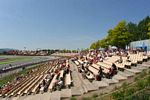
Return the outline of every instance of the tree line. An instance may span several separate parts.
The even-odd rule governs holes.
[[[62,53],[77,53],[78,51],[79,50],[74,50],[64,49],[60,49],[52,50],[48,49],[49,54],[52,54],[57,52]]]
[[[129,45],[130,42],[135,41],[149,39],[150,37],[150,17],[148,16],[146,17],[142,20],[137,23],[130,22],[128,23],[124,20],[120,21],[114,28],[108,30],[107,35],[107,36],[102,39],[95,42],[91,44],[90,49],[93,49],[106,48],[110,45],[115,46],[119,48],[125,48],[126,45]]]

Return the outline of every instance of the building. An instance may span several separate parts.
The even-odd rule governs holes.
[[[146,51],[150,51],[150,39],[145,40],[135,41],[134,41],[130,43],[130,48],[133,49],[141,48],[145,50]]]

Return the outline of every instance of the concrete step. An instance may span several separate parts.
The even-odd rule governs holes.
[[[88,91],[87,87],[84,85],[82,80],[85,80],[81,77],[83,76],[79,73],[78,74],[79,81],[76,81],[77,84],[73,86],[80,88],[82,94],[89,92]]]
[[[144,66],[141,65],[143,64],[135,66],[138,68],[144,69],[148,69],[148,67]]]
[[[135,74],[137,74],[143,71],[136,69],[124,69]]]
[[[71,91],[71,89],[63,89],[60,91],[61,97],[62,98],[70,98],[72,96]]]
[[[103,81],[110,85],[113,84],[120,82],[119,81],[115,79],[109,79],[103,78],[102,81]]]
[[[19,97],[13,97],[9,99],[6,100],[19,100]],[[1,100],[1,99],[0,98],[0,100]]]
[[[95,79],[92,83],[93,85],[99,87],[99,88],[103,88],[109,86],[109,84],[102,80],[103,81],[95,81]]]
[[[81,83],[82,85],[81,80],[82,76],[80,75],[76,66],[76,65],[73,64],[71,60],[69,61],[70,63],[70,68],[72,72],[71,75],[72,73],[72,78],[74,86],[77,87],[81,87]]]
[[[150,64],[146,63],[144,63],[140,65],[148,68],[150,68]]]
[[[32,95],[23,95],[25,96],[21,96],[16,100],[24,100],[30,96]],[[0,100],[1,100],[1,99],[0,98]]]
[[[112,76],[112,80],[114,83],[112,84],[119,83],[119,80],[118,80],[113,77]]]
[[[80,88],[72,87],[71,88],[71,92],[72,96],[79,96],[83,94],[82,92],[81,94],[81,89]]]
[[[41,100],[50,100],[51,96],[51,93],[47,92],[48,93],[43,93],[41,96]]]
[[[90,80],[85,79],[84,78],[83,83],[86,87],[88,91],[98,90],[100,88],[98,86],[94,86],[91,82],[88,81]]]
[[[0,97],[0,100],[8,100],[8,98],[4,98]]]
[[[74,86],[78,87],[81,86],[81,81],[78,75],[80,73],[78,73],[74,71],[72,71],[72,78]]]
[[[140,71],[142,71],[146,69],[145,67],[138,66],[136,67],[132,67],[132,69],[142,70]]]
[[[18,100],[44,100],[42,94],[36,94],[34,95],[29,95],[25,97],[27,98],[21,99],[21,98]]]
[[[119,81],[126,80],[128,78],[119,74],[116,75],[114,75],[113,78]]]
[[[81,85],[81,89],[80,89],[82,94],[84,94],[88,92],[88,91],[87,87],[83,84]]]
[[[79,89],[80,93],[83,94],[88,92],[88,91],[84,85],[83,87],[82,81],[82,77],[78,71],[77,67],[70,59],[69,64],[70,62],[70,68],[72,72],[72,76],[73,82],[75,88]]]
[[[150,65],[150,59],[149,61],[142,63],[145,64]]]
[[[119,70],[117,74],[121,75],[128,78],[134,76],[134,74],[130,73],[132,74],[128,73],[130,74],[120,71]]]
[[[61,100],[61,95],[60,91],[54,91],[56,92],[52,92],[51,95],[50,100]]]
[[[71,71],[72,70],[76,69],[77,67],[74,63],[74,61],[73,63],[70,59],[69,62]]]
[[[124,70],[124,73],[130,75],[134,76],[136,74],[127,70]]]

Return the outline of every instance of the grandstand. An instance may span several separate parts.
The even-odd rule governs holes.
[[[129,52],[127,53],[123,51],[120,52],[122,53],[118,53],[118,51],[112,52],[106,52],[94,50],[93,50],[83,54],[69,58],[65,58],[57,60],[52,61],[44,62],[33,69],[25,76],[17,78],[13,81],[7,84],[1,88],[0,93],[1,99],[4,100],[10,99],[17,100],[53,100],[68,99],[72,97],[73,96],[81,96],[90,92],[98,91],[119,83],[131,78],[140,73],[144,70],[148,69],[150,67],[149,64],[150,52],[146,52],[148,53],[146,54],[143,52]]]

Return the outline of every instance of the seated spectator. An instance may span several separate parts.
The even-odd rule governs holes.
[[[113,72],[111,68],[107,69],[110,71],[107,73],[106,74],[106,78],[107,78],[111,79],[113,75]]]
[[[101,77],[102,78],[100,75],[96,75],[96,79],[97,81],[101,81]]]
[[[86,73],[88,73],[88,68],[86,67],[84,71]]]
[[[86,79],[86,75],[83,71],[82,76],[85,80]]]
[[[117,74],[117,68],[115,64],[113,63],[112,65],[113,75]]]
[[[63,86],[63,78],[60,78],[60,80],[58,80],[57,86],[58,84],[58,89],[61,90]]]
[[[47,85],[46,84],[46,80],[44,79],[42,83],[43,86]]]
[[[41,85],[41,84],[39,84],[38,88],[40,91]]]
[[[127,56],[127,60],[125,61],[130,62],[131,62],[130,57],[131,56]]]
[[[104,68],[103,70],[100,66],[99,69],[98,73],[100,77],[103,77],[103,72]]]
[[[82,70],[85,70],[84,66],[84,62],[81,66]]]
[[[81,73],[82,72],[81,68],[78,68],[78,72]]]
[[[51,74],[48,74],[46,78],[47,79],[51,80],[52,78]]]
[[[119,57],[121,58],[116,61],[118,63],[122,63],[123,61],[122,56]]]
[[[99,61],[102,62],[103,62],[103,59],[100,55]]]

